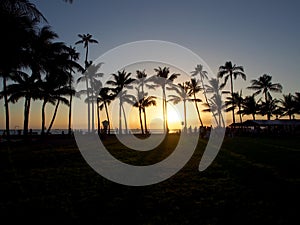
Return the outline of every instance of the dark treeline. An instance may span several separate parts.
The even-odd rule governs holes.
[[[161,67],[153,68],[154,74],[150,76],[142,69],[133,74],[124,70],[111,74],[111,79],[103,85],[102,81],[101,64],[95,66],[89,58],[90,45],[99,43],[91,34],[78,34],[79,39],[75,44],[82,44],[85,49],[84,66],[79,65],[79,54],[74,47],[57,41],[58,36],[51,28],[46,19],[33,4],[25,0],[3,0],[0,6],[1,27],[5,35],[1,35],[0,74],[2,81],[2,88],[0,95],[4,102],[6,135],[9,136],[10,123],[9,103],[14,103],[20,100],[24,100],[23,122],[23,134],[27,135],[29,130],[30,112],[32,101],[37,100],[42,100],[41,113],[41,135],[49,134],[54,123],[60,103],[69,106],[68,127],[70,135],[72,131],[71,119],[72,115],[71,107],[73,97],[83,95],[87,104],[88,115],[87,122],[89,132],[95,132],[95,122],[97,117],[97,129],[99,134],[101,125],[100,111],[104,110],[107,118],[103,123],[110,134],[111,124],[109,105],[113,100],[118,101],[119,105],[118,117],[120,134],[128,129],[124,107],[124,104],[130,104],[138,109],[140,128],[142,134],[148,134],[146,108],[157,105],[157,98],[148,94],[148,90],[159,89],[162,93],[163,129],[168,132],[167,106],[169,101],[174,104],[183,103],[184,129],[187,129],[187,109],[186,104],[194,104],[196,109],[199,122],[199,126],[204,126],[202,118],[202,112],[210,112],[219,127],[225,124],[222,111],[232,112],[232,122],[235,123],[237,115],[241,123],[244,115],[251,115],[255,121],[257,115],[265,116],[269,121],[272,116],[279,117],[287,116],[292,120],[295,114],[300,114],[300,92],[284,94],[280,100],[272,97],[273,92],[281,93],[283,88],[281,84],[272,82],[272,76],[265,74],[250,82],[248,89],[254,90],[251,96],[242,96],[242,90],[234,91],[234,80],[240,78],[246,80],[246,74],[242,66],[238,66],[229,61],[219,67],[218,77],[210,79],[202,65],[197,65],[191,73],[191,79],[181,83],[175,83],[180,74],[172,73],[168,67]],[[46,118],[45,108],[48,103],[56,106],[50,123],[46,129]],[[73,87],[74,79],[77,74],[81,74],[75,82],[84,82],[85,89],[76,93]],[[228,82],[230,86],[230,91],[224,90]],[[222,94],[226,98],[226,102],[222,102]],[[124,120],[125,129],[121,128]]]

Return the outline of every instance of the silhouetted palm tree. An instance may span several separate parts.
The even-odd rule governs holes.
[[[162,88],[163,96],[162,95],[163,109],[163,117],[164,123],[163,128],[165,130],[163,131],[168,133],[169,129],[168,128],[167,109],[166,91],[166,87],[173,83],[173,81],[181,74],[172,73],[174,74],[169,75],[170,71],[168,67],[163,67],[165,68],[158,67],[153,70],[156,72],[156,76],[153,76],[152,75],[151,80]]]
[[[139,88],[136,88],[137,92],[137,96],[134,96],[132,104],[134,107],[138,108],[139,112],[140,127],[141,129],[142,134],[144,134],[144,131],[142,117],[142,104],[144,99],[144,95],[140,90],[139,92]]]
[[[89,46],[90,43],[94,43],[98,44],[98,41],[92,38],[92,35],[88,33],[89,34],[78,34],[78,37],[81,39],[75,43],[75,45],[78,44],[83,44],[84,48],[86,49],[85,62],[85,69],[87,69],[87,68],[90,64],[88,60]]]
[[[250,81],[252,85],[246,88],[256,91],[253,95],[257,95],[261,93],[264,94],[265,98],[265,102],[267,102],[271,100],[271,97],[270,92],[277,92],[281,93],[282,91],[282,85],[278,83],[273,84],[271,81],[272,80],[272,76],[265,74],[261,76],[256,80],[255,79]]]
[[[110,88],[104,87],[105,88],[101,88],[101,90],[99,92],[97,99],[99,106],[99,108],[101,111],[104,107],[105,108],[106,116],[108,123],[108,134],[110,134],[110,119],[108,109],[108,107],[112,100],[114,100],[114,98],[113,94],[109,93],[110,92]]]
[[[273,114],[278,115],[282,114],[281,113],[280,110],[277,105],[278,102],[280,102],[276,99],[272,99],[271,96],[270,96],[268,100],[266,102],[262,101],[261,100],[260,109],[260,114],[263,116],[267,115],[267,120],[270,120]]]
[[[205,71],[203,70],[203,66],[199,64],[198,64],[195,69],[195,70],[191,72],[192,76],[197,76],[199,74],[201,86],[202,86],[203,94],[205,98],[206,104],[209,105],[209,103],[206,92],[204,81],[206,79],[208,79],[208,75],[207,71]]]
[[[108,84],[114,87],[115,88],[111,90],[114,92],[114,96],[118,98],[119,98],[119,133],[122,134],[122,109],[123,111],[125,124],[126,130],[127,133],[126,119],[123,106],[123,103],[129,100],[127,97],[128,95],[126,90],[124,89],[130,89],[134,88],[130,84],[134,82],[136,80],[135,79],[130,77],[131,75],[131,73],[127,73],[124,69],[123,71],[118,71],[117,74],[112,74],[113,79],[106,82]]]
[[[252,115],[254,121],[256,119],[255,116],[260,110],[260,106],[256,101],[254,95],[250,95],[252,96],[246,96],[243,101],[242,104],[242,109],[238,111],[239,114],[244,115]]]
[[[89,45],[91,43],[98,43],[98,41],[94,39],[93,39],[91,34],[78,34],[78,37],[81,39],[74,44],[83,44],[84,48],[86,49],[85,60],[85,68],[87,71],[88,67],[93,63],[88,61]],[[86,91],[87,99],[90,99],[89,82],[88,78],[86,77],[85,79],[86,87]],[[90,115],[90,110],[91,112],[90,106],[90,102],[87,102],[88,110],[88,132],[90,132],[90,120],[91,122]],[[85,74],[86,75],[87,77],[87,74]]]
[[[203,126],[203,124],[199,110],[197,102],[202,102],[202,100],[198,98],[196,98],[196,94],[202,90],[202,89],[199,84],[198,86],[198,82],[197,80],[192,78],[191,81],[186,83],[188,88],[188,95],[189,97],[193,97],[192,101],[194,101],[198,116],[199,121],[201,126]]]
[[[169,101],[174,102],[172,103],[177,104],[182,101],[184,106],[184,132],[188,131],[187,130],[187,123],[186,106],[186,101],[190,100],[189,99],[188,95],[189,89],[188,81],[184,83],[178,83],[178,85],[172,85],[172,87],[170,88],[166,88],[169,90],[173,90],[178,94],[176,95],[169,95]]]
[[[287,95],[283,95],[283,99],[280,99],[279,102],[281,104],[280,109],[282,113],[281,116],[289,116],[290,121],[295,113],[296,103],[294,99],[295,97],[290,93]]]
[[[36,100],[41,98],[40,81],[39,79],[33,76],[29,76],[27,73],[20,71],[14,71],[13,74],[12,78],[16,83],[12,84],[7,87],[7,92],[10,94],[9,101],[13,103],[17,102],[20,98],[25,98],[24,105],[24,119],[23,130],[23,134],[26,135],[28,134],[29,116],[30,112],[31,100]]]
[[[142,108],[144,116],[144,123],[145,133],[148,134],[149,132],[147,126],[146,110],[147,107],[152,106],[156,106],[156,97],[152,96],[145,97],[144,95],[144,98],[142,102]]]
[[[2,78],[3,86],[3,90],[2,94],[4,99],[5,115],[5,124],[6,134],[9,139],[9,108],[7,88],[7,82],[10,78],[10,74],[12,71],[19,70],[21,67],[26,66],[27,60],[28,58],[25,53],[28,48],[37,25],[37,20],[34,20],[27,15],[27,11],[29,14],[29,9],[26,9],[26,3],[23,9],[19,9],[19,3],[23,2],[5,0],[1,1],[0,8],[0,27],[6,33],[0,36],[0,77]]]
[[[226,107],[226,112],[228,112],[232,111],[236,108],[238,108],[238,112],[240,119],[240,123],[244,122],[242,120],[241,112],[240,114],[239,112],[241,111],[243,102],[242,91],[241,89],[240,93],[236,92],[234,92],[232,96],[225,98],[228,100],[224,102],[227,108]]]
[[[295,112],[296,114],[300,114],[300,93],[298,92],[296,92],[294,97],[295,105]]]
[[[224,76],[224,82],[221,86],[225,86],[229,78],[230,78],[231,92],[232,97],[233,99],[234,88],[233,79],[237,79],[238,75],[239,76],[245,80],[246,80],[246,76],[244,72],[244,70],[242,66],[232,65],[232,63],[231,61],[227,61],[224,66],[220,66],[219,69],[218,76],[219,78],[223,78]],[[235,107],[233,105],[232,110],[232,115],[233,123],[235,123],[235,116],[234,109]]]
[[[206,92],[209,94],[212,94],[212,97],[207,101],[209,101],[208,105],[207,103],[203,104],[207,106],[207,109],[202,110],[205,112],[210,112],[212,113],[215,120],[217,126],[219,127],[223,127],[225,126],[225,122],[223,117],[222,112],[224,110],[225,106],[224,102],[222,100],[222,94],[228,93],[221,90],[225,87],[222,84],[221,86],[218,78],[213,78],[209,80],[209,84],[211,85],[205,85]]]

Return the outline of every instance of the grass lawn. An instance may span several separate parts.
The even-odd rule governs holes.
[[[241,225],[254,224],[280,224],[284,225],[299,224],[300,184],[300,146],[298,137],[284,138],[266,138],[238,137],[225,139],[221,150],[212,165],[201,174],[198,170],[199,163],[207,142],[201,139],[193,156],[184,168],[178,173],[166,181],[154,185],[139,187],[133,187],[117,184],[105,179],[92,170],[82,157],[73,139],[56,135],[46,140],[37,140],[29,142],[16,142],[9,145],[0,142],[0,213],[2,220],[9,224],[21,223],[38,224],[177,224],[202,224],[206,225],[221,224]],[[111,153],[117,158],[128,163],[140,165],[152,164],[167,157],[172,151],[177,142],[176,135],[171,135],[156,149],[149,152],[138,152],[124,149],[113,136],[103,140]]]

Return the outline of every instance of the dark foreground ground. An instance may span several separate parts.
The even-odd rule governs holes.
[[[111,182],[103,178],[91,169],[82,157],[73,139],[56,135],[45,140],[36,140],[24,142],[14,142],[10,146],[0,142],[0,208],[1,224],[141,224],[202,224],[206,225],[221,224],[241,225],[264,224],[280,224],[284,225],[299,224],[300,200],[300,145],[299,138],[254,138],[238,137],[226,139],[220,152],[213,164],[206,171],[199,173],[198,166],[207,141],[200,140],[197,149],[188,164],[178,173],[169,179],[156,185],[140,187],[133,187],[125,186]],[[151,164],[168,156],[176,144],[176,135],[170,135],[166,141],[157,149],[147,154],[124,150],[115,138],[111,137],[104,140],[113,155],[126,162],[134,164]]]

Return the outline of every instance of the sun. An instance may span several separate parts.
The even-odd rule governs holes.
[[[173,107],[168,107],[167,111],[168,109],[167,118],[169,123],[173,123],[174,124],[181,123],[181,118],[179,112],[177,112],[177,110]]]

